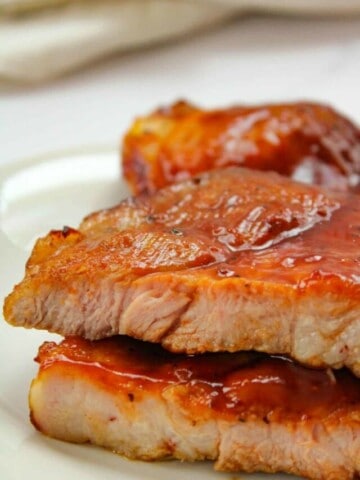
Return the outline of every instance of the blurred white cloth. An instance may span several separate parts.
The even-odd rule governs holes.
[[[347,14],[360,13],[360,0],[168,0],[72,0],[0,0],[0,79],[31,82],[40,81],[60,75],[108,55],[182,36],[224,21],[238,14],[256,11],[313,14]]]

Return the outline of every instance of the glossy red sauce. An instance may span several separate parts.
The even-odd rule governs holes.
[[[336,280],[340,283],[346,282],[350,285],[358,288],[360,280],[360,203],[358,204],[347,204],[331,214],[331,221],[320,222],[314,227],[290,239],[272,245],[268,248],[256,250],[241,252],[235,258],[227,260],[218,268],[214,268],[213,273],[224,277],[234,277],[238,276],[258,280],[292,284],[301,289],[310,284],[320,280]]]
[[[95,249],[88,249],[88,239],[79,250],[79,263],[91,265],[93,269],[99,269],[99,261],[125,268],[135,274],[144,274],[169,270],[174,271],[197,268],[219,277],[239,277],[284,283],[302,288],[307,282],[332,276],[355,285],[360,285],[360,203],[358,195],[339,194],[309,186],[291,182],[277,175],[235,168],[228,168],[204,174],[189,181],[168,187],[151,196],[143,196],[126,200],[118,206],[90,217],[90,225],[97,223],[101,225],[102,243]],[[130,209],[141,212],[136,227],[123,230],[124,216],[133,217],[128,213]],[[72,263],[76,257],[74,251],[69,251],[69,259],[65,258],[64,263]],[[91,236],[91,231],[86,229],[87,236]]]
[[[68,337],[58,345],[48,342],[43,344],[36,359],[40,364],[41,372],[51,368],[61,368],[63,373],[88,379],[113,392],[126,391],[130,402],[144,393],[160,392],[172,386],[186,386],[183,400],[186,405],[219,413],[226,416],[236,417],[240,420],[253,415],[260,417],[265,421],[286,418],[306,419],[342,411],[354,404],[360,404],[360,381],[349,372],[345,370],[335,372],[305,368],[286,358],[254,353],[217,353],[192,356],[170,354],[159,346],[123,337],[115,337],[95,342],[90,342],[78,337]]]
[[[271,170],[307,183],[323,185],[336,190],[360,189],[360,132],[359,128],[337,112],[323,104],[299,103],[276,105],[263,105],[252,107],[238,107],[209,111],[199,109],[183,102],[181,102],[137,120],[124,138],[123,163],[125,176],[136,194],[142,191],[152,192],[164,186],[214,168],[232,165],[267,171]]]

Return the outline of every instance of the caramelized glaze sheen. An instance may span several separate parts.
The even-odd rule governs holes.
[[[332,192],[294,182],[273,173],[261,174],[247,169],[227,168],[206,173],[187,181],[165,188],[151,196],[144,195],[124,201],[120,206],[91,215],[84,221],[81,231],[86,235],[95,236],[101,233],[103,241],[97,249],[97,258],[101,259],[106,255],[108,263],[116,264],[122,254],[122,264],[138,274],[169,270],[180,270],[191,267],[202,268],[209,265],[211,274],[217,277],[239,277],[291,284],[301,289],[306,283],[331,277],[358,285],[360,281],[360,203],[355,195]],[[123,225],[125,216],[134,217],[129,212],[129,208],[142,213],[137,219],[137,228],[119,232],[119,221]],[[95,250],[90,250],[88,262],[92,262]],[[68,250],[74,263],[76,251]],[[80,251],[80,261],[84,261],[82,256],[88,252]],[[127,240],[128,248],[124,249],[124,236]],[[109,240],[103,237],[105,231],[109,234]]]
[[[360,402],[360,383],[350,372],[343,370],[335,372],[307,369],[286,358],[246,352],[206,354],[196,356],[176,355],[163,350],[160,346],[138,341],[124,337],[116,337],[95,342],[90,342],[78,337],[68,337],[59,344],[47,342],[43,344],[36,359],[40,364],[41,369],[58,368],[70,375],[77,375],[97,383],[103,388],[113,391],[126,391],[130,402],[143,392],[161,391],[174,386],[184,386],[184,401],[205,412],[212,411],[244,421],[251,416],[260,417],[265,421],[278,420],[282,418],[304,420],[338,413],[350,406]]]
[[[193,353],[213,351],[255,350],[289,355],[307,365],[340,368],[347,365],[360,377],[360,204],[358,195],[337,192],[294,182],[275,173],[230,167],[204,173],[192,179],[166,187],[152,195],[144,195],[125,200],[118,206],[89,215],[77,230],[54,231],[37,242],[27,266],[25,278],[5,300],[4,316],[11,324],[47,329],[65,336],[77,335],[94,340],[121,334],[161,344],[171,351]]]
[[[307,103],[299,103],[279,105],[265,105],[254,107],[236,107],[219,110],[205,111],[184,102],[180,102],[136,120],[124,138],[122,159],[125,177],[128,181],[134,193],[152,192],[168,184],[185,179],[209,169],[233,165],[262,170],[272,170],[284,175],[310,183],[322,185],[338,190],[359,189],[360,177],[360,130],[348,120],[332,109],[323,105]]]

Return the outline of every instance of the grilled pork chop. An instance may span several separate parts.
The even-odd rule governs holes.
[[[51,232],[37,242],[27,264],[25,278],[5,300],[4,317],[13,325],[45,329],[65,335],[78,335],[92,340],[122,334],[153,342],[158,342],[173,352],[188,352],[253,350],[287,354],[308,365],[338,367],[347,366],[360,376],[360,203],[355,195],[335,193],[297,183],[279,175],[236,168],[229,168],[203,174],[193,179],[166,188],[153,195],[127,199],[114,208],[98,212],[86,218],[78,230],[68,228]]]
[[[205,111],[184,102],[180,102],[136,120],[125,137],[123,145],[123,165],[124,173],[134,193],[152,192],[164,186],[216,167],[235,165],[262,170],[272,170],[295,179],[315,184],[325,185],[333,189],[341,190],[352,189],[360,190],[360,130],[348,120],[332,109],[323,105],[307,103],[299,103],[279,105],[266,105],[254,107],[237,107],[220,110]]]
[[[167,457],[193,461],[206,459],[215,460],[215,469],[229,471],[245,471],[286,472],[320,480],[351,480],[360,470],[360,383],[346,369],[335,373],[305,369],[284,358],[242,353],[222,354],[207,354],[195,357],[189,357],[167,353],[158,346],[135,341],[123,336],[110,339],[92,342],[77,338],[66,338],[60,345],[45,343],[40,349],[37,359],[40,364],[39,374],[32,384],[30,394],[31,417],[34,424],[41,432],[58,439],[79,443],[88,442],[103,446],[131,458],[151,460]]]

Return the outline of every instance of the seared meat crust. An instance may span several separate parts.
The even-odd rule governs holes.
[[[77,338],[68,338],[60,344],[46,343],[41,347],[38,358],[41,370],[31,386],[30,397],[31,417],[35,427],[47,435],[63,440],[81,443],[89,441],[135,459],[150,460],[168,457],[191,461],[207,459],[214,460],[216,470],[241,471],[287,472],[318,480],[351,480],[360,470],[360,382],[347,371],[332,372],[308,370],[286,359],[242,353],[218,354],[189,357],[165,353],[160,347],[122,337],[94,342],[90,342]]]
[[[334,110],[324,105],[308,103],[298,103],[278,105],[262,105],[254,107],[243,106],[216,110],[202,110],[184,102],[179,102],[135,120],[124,138],[122,156],[124,174],[134,193],[152,192],[167,185],[211,169],[233,165],[262,170],[272,170],[295,179],[339,190],[354,189],[359,191],[360,179],[360,129]]]
[[[142,196],[125,200],[117,207],[90,215],[77,230],[54,231],[38,241],[27,264],[25,278],[6,300],[4,311],[6,318],[11,324],[46,329],[65,335],[79,335],[93,340],[123,333],[150,342],[159,342],[170,351],[187,352],[254,350],[287,354],[308,365],[338,367],[347,366],[360,376],[360,204],[356,195],[335,193],[291,181],[279,175],[235,168],[210,172],[164,189],[152,196]]]

